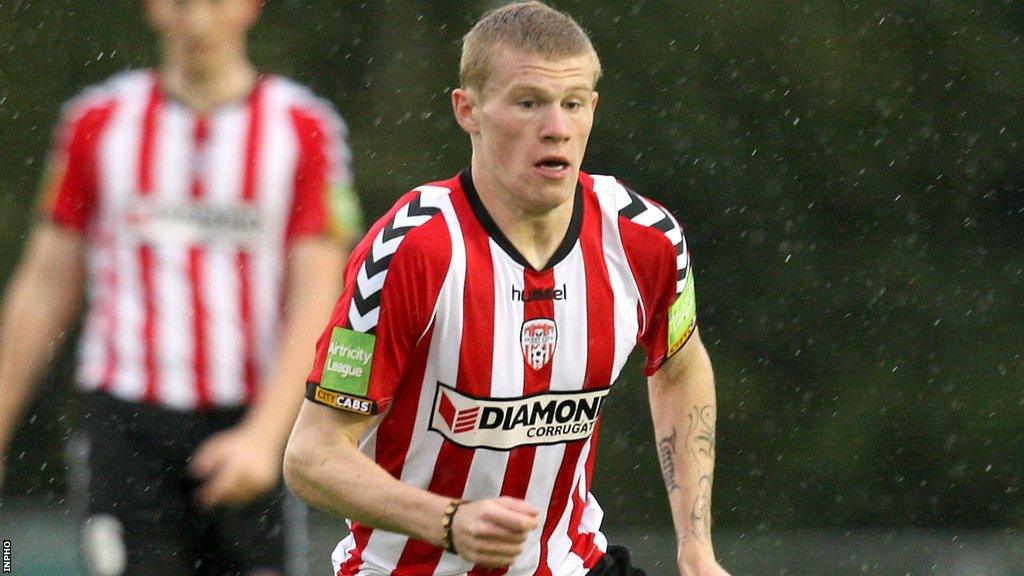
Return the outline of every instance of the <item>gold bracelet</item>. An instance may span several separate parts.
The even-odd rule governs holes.
[[[454,544],[453,531],[453,524],[454,516],[460,505],[464,502],[461,500],[454,500],[449,503],[444,512],[442,523],[442,534],[441,543],[443,548],[447,551],[453,554],[458,554]]]

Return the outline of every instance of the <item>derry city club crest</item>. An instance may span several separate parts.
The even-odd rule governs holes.
[[[539,370],[549,363],[555,350],[557,342],[557,328],[553,319],[539,318],[524,322],[521,331],[521,347],[526,363],[535,370]]]

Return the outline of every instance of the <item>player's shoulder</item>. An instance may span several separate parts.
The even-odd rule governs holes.
[[[316,116],[322,115],[329,118],[333,121],[341,121],[341,117],[333,103],[307,86],[288,77],[274,74],[264,74],[261,80],[271,97],[290,109]]]
[[[343,118],[332,103],[306,86],[284,76],[265,74],[261,80],[271,109],[279,110],[289,118],[293,128],[300,137],[307,137],[311,134],[322,134],[334,142],[346,142],[348,137],[348,128]],[[346,150],[346,146],[342,146],[340,150]]]
[[[599,198],[602,211],[617,218],[621,227],[637,227],[659,233],[669,239],[674,246],[682,239],[683,229],[671,211],[657,201],[640,194],[616,177],[607,175],[585,175],[583,182]]]
[[[655,278],[651,273],[660,267],[676,269],[676,293],[681,293],[689,276],[690,263],[688,246],[682,227],[672,213],[663,205],[636,192],[620,180],[611,176],[588,176],[593,193],[599,197],[602,208],[608,218],[618,223],[619,237],[628,259],[636,265],[639,280],[643,281]]]
[[[427,184],[416,188],[402,195],[383,216],[378,219],[355,248],[349,261],[350,270],[359,272],[359,277],[371,278],[383,271],[418,274],[427,269],[445,269],[451,259],[451,237],[443,216],[444,205],[450,205],[451,188]]]
[[[134,69],[118,73],[100,82],[87,86],[62,104],[61,115],[65,120],[72,121],[87,114],[133,98],[145,98],[149,93],[156,79],[155,73],[151,70],[145,69]]]
[[[403,194],[381,218],[371,227],[366,239],[372,241],[376,248],[393,253],[398,251],[400,247],[403,254],[437,254],[442,246],[450,243],[450,231],[445,222],[443,213],[451,204],[451,195],[454,189],[451,181],[438,181],[421,185]]]
[[[448,227],[443,214],[446,209],[452,206],[452,195],[457,185],[451,180],[428,182],[416,187],[402,196],[396,204],[397,209],[390,224],[395,234],[403,234],[407,241],[402,251],[426,255],[436,255],[445,244],[450,245],[450,237],[451,231]]]

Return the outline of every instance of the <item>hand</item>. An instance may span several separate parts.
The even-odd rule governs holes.
[[[243,505],[272,490],[280,479],[282,464],[282,455],[272,442],[267,441],[254,430],[240,425],[215,434],[203,442],[193,454],[189,468],[190,475],[202,481],[196,495],[201,505],[208,509],[223,505]]]
[[[538,526],[539,511],[525,501],[509,497],[496,498],[465,503],[460,506],[453,519],[452,532],[453,543],[460,556],[476,564],[489,568],[502,568],[510,566],[523,549],[523,545],[531,531]]]

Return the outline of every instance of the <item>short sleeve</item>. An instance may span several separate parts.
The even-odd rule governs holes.
[[[347,241],[357,238],[363,231],[363,218],[351,170],[351,155],[347,142],[347,132],[344,122],[328,104],[318,100],[314,106],[291,108],[290,113],[298,144],[298,155],[294,177],[294,194],[287,230],[288,238],[304,236],[327,236]]]
[[[97,168],[96,163],[98,142],[113,109],[113,102],[94,102],[90,105],[80,103],[66,106],[54,135],[54,139],[44,172],[38,206],[42,217],[64,228],[84,232],[92,221],[96,208],[98,196]]]
[[[630,191],[639,212],[631,219],[622,218],[621,231],[643,304],[640,311],[643,329],[638,342],[646,353],[645,373],[649,376],[658,370],[668,359],[685,345],[696,329],[696,306],[694,276],[686,240],[682,228],[667,209]]]
[[[329,324],[318,341],[314,366],[308,379],[306,398],[334,408],[364,414],[374,414],[385,410],[392,400],[399,386],[410,377],[411,359],[431,321],[435,304],[446,275],[451,252],[450,238],[442,218],[432,218],[436,211],[420,204],[417,192],[410,199],[408,195],[386,216],[375,224],[353,252],[345,271],[345,291],[335,307]]]

